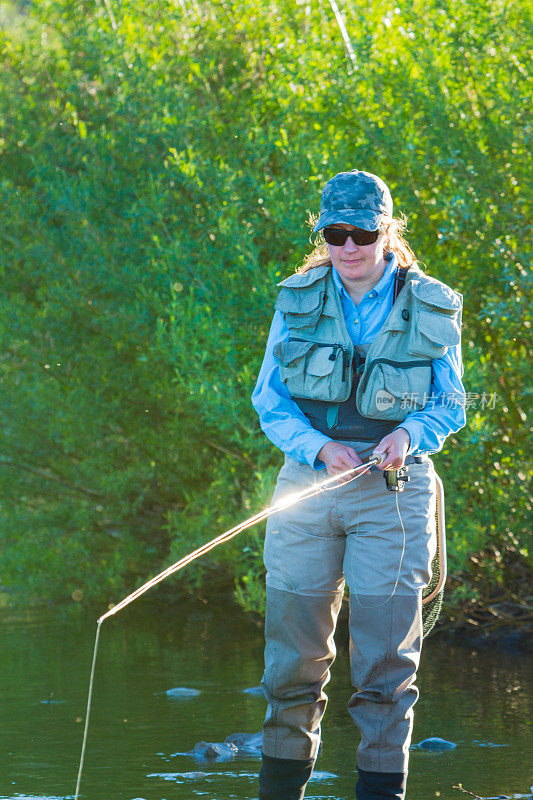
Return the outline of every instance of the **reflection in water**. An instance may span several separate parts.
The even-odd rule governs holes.
[[[221,743],[234,732],[256,733],[260,730],[266,702],[260,693],[244,691],[259,684],[262,671],[263,631],[231,604],[163,606],[144,601],[103,625],[81,797],[91,800],[191,800],[197,796],[207,800],[251,800],[255,798],[259,759],[251,753],[238,753],[222,762],[197,763],[188,753],[199,742]],[[417,709],[413,743],[436,737],[458,745],[450,750],[412,748],[409,797],[413,800],[460,800],[469,796],[452,787],[459,785],[481,797],[530,797],[526,767],[531,750],[532,698],[531,656],[488,650],[472,651],[436,637],[427,640],[419,680],[421,696]],[[16,615],[3,612],[0,658],[0,800],[60,800],[73,796],[81,739],[96,616],[80,612],[75,618],[63,621],[40,615]],[[310,784],[307,797],[323,800],[354,798],[356,733],[345,710],[350,693],[347,645],[340,630],[337,659],[328,689],[330,700],[323,728],[323,748],[314,780]],[[174,698],[166,693],[176,688],[186,691]]]

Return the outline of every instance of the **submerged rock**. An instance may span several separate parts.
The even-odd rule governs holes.
[[[171,753],[171,757],[180,756],[190,756],[201,763],[223,761],[228,760],[237,756],[243,756],[261,758],[262,752],[262,731],[254,734],[250,734],[241,732],[231,734],[221,743],[206,742],[204,741],[198,742],[191,751]],[[326,776],[330,777],[330,773],[318,773],[324,777],[319,778],[324,780]],[[319,753],[322,749],[322,742],[321,741],[319,747]]]
[[[192,688],[184,687],[175,687],[165,691],[166,696],[172,699],[188,699],[199,696],[201,694],[200,690]]]
[[[228,736],[223,743],[209,742],[202,741],[196,744],[192,750],[185,753],[173,754],[176,755],[187,755],[192,757],[199,762],[215,762],[226,761],[240,755],[260,757],[262,745],[262,732],[254,734],[250,734],[239,732]]]
[[[416,747],[427,750],[451,750],[456,748],[457,744],[443,739],[438,737],[430,737],[420,742]]]
[[[238,753],[238,749],[236,745],[230,742],[216,743],[201,741],[194,746],[192,750],[185,754],[193,757],[198,761],[224,761],[232,758]]]
[[[250,755],[254,755],[261,756],[262,746],[262,731],[255,734],[240,733],[242,732],[229,735],[225,740],[225,744],[232,744],[236,746],[239,753]]]

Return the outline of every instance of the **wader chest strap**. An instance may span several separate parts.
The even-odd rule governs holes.
[[[398,266],[396,272],[394,285],[393,298],[393,303],[395,302],[400,292],[403,288],[405,284],[408,270],[407,268]]]

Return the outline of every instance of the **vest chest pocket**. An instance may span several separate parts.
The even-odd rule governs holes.
[[[389,362],[385,359],[377,359],[369,365],[368,370],[359,384],[356,399],[358,409],[362,415],[374,419],[394,421],[403,421],[410,413],[421,409],[427,401],[430,392],[431,376],[431,364],[427,361],[395,362]]]
[[[460,323],[462,303],[459,295],[441,284],[425,283],[412,286],[412,318],[407,341],[407,349],[410,354],[430,358],[441,358],[446,352],[448,347],[458,344],[461,338]]]
[[[280,377],[285,382],[290,393],[294,397],[339,402],[344,401],[349,395],[351,387],[349,380],[349,354],[340,344],[328,344],[294,340],[277,343],[274,349],[274,354],[279,360]]]
[[[281,380],[286,384],[291,394],[294,394],[292,387],[303,386],[303,378],[305,367],[305,359],[310,350],[313,346],[313,342],[301,341],[294,341],[291,340],[277,343],[274,347],[273,353],[278,360]]]
[[[324,301],[325,290],[323,284],[312,284],[311,286],[297,289],[289,287],[282,287],[279,294],[275,305],[276,309],[282,312],[289,329],[303,329],[314,332],[320,317]]]

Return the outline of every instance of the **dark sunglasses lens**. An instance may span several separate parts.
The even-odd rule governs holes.
[[[324,228],[323,233],[325,241],[330,244],[335,246],[339,246],[343,245],[346,241],[348,235],[346,231],[342,229],[328,228]]]
[[[379,235],[379,230],[373,231],[367,231],[363,229],[359,229],[349,232],[343,229],[327,227],[323,229],[324,240],[328,243],[335,246],[344,246],[349,234],[356,245],[368,245],[374,243],[377,239]]]
[[[355,243],[361,245],[368,245],[376,242],[379,236],[379,230],[371,231],[361,230],[353,233],[352,237]]]

